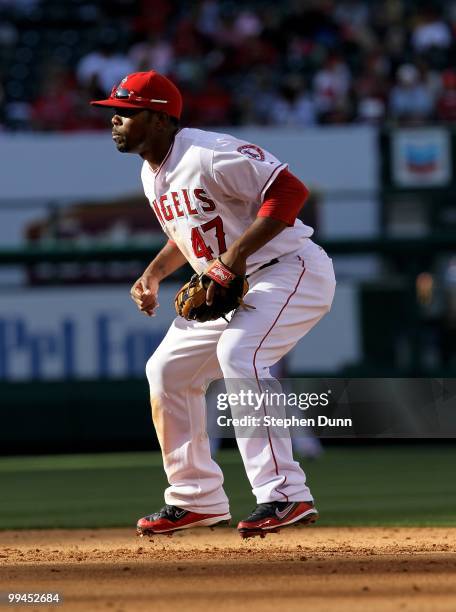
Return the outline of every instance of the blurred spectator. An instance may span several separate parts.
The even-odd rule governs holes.
[[[271,121],[270,114],[272,105],[277,95],[275,81],[271,72],[265,66],[259,66],[251,70],[246,72],[244,77],[240,82],[234,93],[234,104],[233,115],[234,123],[239,124],[267,124]]]
[[[419,57],[416,62],[416,66],[418,69],[421,81],[424,86],[429,92],[432,102],[434,108],[442,89],[442,76],[440,72],[432,67],[428,61],[423,57]]]
[[[340,30],[334,16],[334,7],[335,3],[331,0],[308,0],[304,2],[301,0],[293,0],[287,3],[289,11],[285,11],[285,17],[282,23],[282,27],[287,37],[294,34],[309,39],[313,39],[317,44],[321,45],[327,49],[335,49],[340,41]]]
[[[18,39],[18,35],[17,28],[13,25],[15,24],[5,21],[0,22],[0,47],[4,48],[8,48],[14,46]]]
[[[125,75],[134,71],[134,64],[126,56],[121,53],[117,52],[113,43],[102,43],[92,52],[82,57],[78,64],[76,72],[79,83],[93,91],[94,95],[98,95],[97,91],[102,95],[110,94],[113,86],[118,84]]]
[[[202,126],[208,126],[227,125],[232,123],[230,116],[231,102],[231,97],[227,90],[218,85],[213,78],[203,84],[200,88],[186,91],[184,94],[186,102],[184,111],[187,121],[191,123],[197,123]]]
[[[133,30],[146,36],[152,34],[159,35],[166,31],[166,25],[170,18],[174,21],[177,15],[176,0],[137,0],[131,3],[136,9],[136,14],[131,25]]]
[[[342,108],[347,104],[351,80],[351,76],[348,67],[342,59],[337,55],[330,55],[326,60],[322,69],[317,72],[314,78],[313,87],[315,106],[320,120],[324,122],[331,121],[333,116]]]
[[[272,70],[277,64],[279,60],[279,55],[276,49],[266,40],[259,37],[252,36],[244,39],[240,43],[235,54],[228,59],[233,63],[232,66],[239,71],[263,65],[267,65]]]
[[[197,29],[204,35],[211,37],[216,37],[219,29],[220,9],[219,3],[215,0],[204,0],[200,5],[198,15],[196,21]]]
[[[419,123],[431,117],[433,108],[432,95],[420,80],[420,75],[417,68],[411,64],[404,64],[397,70],[396,83],[391,92],[389,100],[389,111],[392,118],[404,123]]]
[[[196,48],[195,50],[177,58],[174,66],[173,75],[177,80],[182,88],[188,88],[189,90],[202,88],[207,78],[207,72],[203,56]]]
[[[447,24],[441,18],[433,7],[429,6],[418,18],[418,22],[414,29],[412,36],[412,43],[415,50],[419,53],[423,52],[432,47],[444,48],[448,48],[451,44],[452,37],[451,32]]]
[[[387,53],[393,64],[400,64],[406,55],[406,46],[407,34],[405,29],[402,25],[396,24],[386,30],[384,43]]]
[[[443,89],[437,104],[437,116],[439,120],[450,122],[456,122],[456,70],[448,69],[443,73],[442,78]]]
[[[308,126],[316,123],[316,114],[315,105],[310,95],[306,90],[304,80],[298,75],[290,75],[284,82],[278,93],[270,103],[269,112],[269,123],[280,125],[297,126]]]
[[[22,131],[30,129],[31,125],[31,105],[27,102],[19,100],[12,100],[5,103],[4,110],[5,123],[7,124],[10,129],[15,130]]]
[[[234,28],[240,40],[247,38],[259,36],[262,30],[262,26],[260,18],[253,12],[249,10],[244,9],[240,13],[236,18],[234,24]]]
[[[195,23],[190,16],[185,16],[177,22],[173,35],[173,45],[176,56],[184,56],[189,55],[202,54],[204,46],[204,41],[197,29]]]
[[[385,105],[382,99],[372,97],[367,97],[359,100],[357,111],[357,117],[360,123],[375,125],[381,124],[385,116]]]
[[[361,0],[343,0],[336,3],[334,10],[334,17],[336,21],[346,28],[353,29],[365,28],[368,24],[369,14],[369,5]]]
[[[59,66],[49,68],[46,77],[44,80],[41,94],[35,101],[32,106],[31,115],[32,126],[36,129],[44,131],[54,130],[65,131],[77,129],[79,127],[76,115],[76,92],[69,76],[67,72]]]
[[[147,71],[153,69],[160,73],[168,75],[172,71],[174,56],[174,50],[170,42],[161,37],[152,34],[147,39],[137,43],[131,47],[128,53],[128,57],[136,71]]]
[[[382,122],[386,113],[386,102],[388,91],[388,81],[387,77],[389,70],[389,62],[386,56],[380,47],[374,50],[364,58],[361,74],[354,82],[357,98],[357,111],[356,109],[357,120],[363,123],[378,124]]]

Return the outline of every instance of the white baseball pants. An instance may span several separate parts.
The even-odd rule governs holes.
[[[309,239],[300,253],[281,257],[278,263],[252,274],[249,278],[250,289],[244,300],[256,310],[239,308],[229,323],[221,319],[204,323],[190,322],[178,317],[174,321],[162,342],[147,363],[146,371],[150,387],[153,420],[162,452],[165,471],[170,485],[165,492],[165,503],[201,513],[229,513],[228,499],[223,489],[223,473],[211,456],[206,427],[205,391],[211,381],[218,378],[233,379],[271,379],[269,368],[285,355],[330,309],[335,292],[335,280],[332,261],[320,247]],[[308,501],[313,499],[306,482],[305,474],[293,457],[290,437],[238,437],[237,442],[257,503],[276,501]]]

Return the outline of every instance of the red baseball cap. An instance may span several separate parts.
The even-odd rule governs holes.
[[[102,100],[91,101],[92,105],[109,107],[114,108],[141,108],[162,111],[173,117],[180,118],[182,110],[182,97],[177,87],[166,77],[152,70],[147,72],[139,72],[130,74],[123,79],[118,86],[114,86],[108,99]]]

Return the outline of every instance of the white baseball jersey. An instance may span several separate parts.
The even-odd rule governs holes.
[[[177,133],[173,144],[159,168],[154,172],[148,162],[144,162],[141,175],[145,193],[164,231],[176,244],[197,273],[204,272],[209,261],[219,256],[253,223],[262,204],[266,192],[281,171],[288,166],[265,150],[229,135],[184,127]],[[293,227],[287,228],[247,259],[247,273],[251,273],[272,259],[301,250],[304,244],[313,233],[313,229],[297,219]]]

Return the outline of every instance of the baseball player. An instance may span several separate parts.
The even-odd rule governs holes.
[[[170,80],[154,71],[128,74],[106,99],[91,104],[113,108],[112,137],[119,152],[140,154],[144,161],[141,174],[145,194],[169,241],[131,288],[131,296],[141,311],[152,317],[158,306],[159,283],[187,261],[198,275],[205,275],[205,307],[226,299],[232,279],[248,279],[248,294],[241,294],[230,314],[206,320],[191,309],[188,317],[178,316],[146,366],[154,423],[169,484],[165,492],[165,506],[159,511],[138,520],[137,529],[140,534],[171,533],[176,530],[200,526],[212,526],[230,521],[229,503],[223,488],[223,473],[211,456],[205,417],[205,391],[210,381],[223,377],[227,382],[254,381],[261,390],[262,381],[272,379],[268,369],[287,353],[329,310],[334,297],[335,280],[331,258],[310,239],[314,230],[296,219],[309,191],[288,169],[287,165],[260,147],[226,134],[179,127],[183,97]],[[290,525],[312,523],[319,517],[303,471],[294,459],[289,435],[274,437],[266,426],[264,435],[236,438],[257,505],[251,514],[237,525],[242,537],[265,534]],[[185,301],[190,292],[187,287],[183,293]]]

